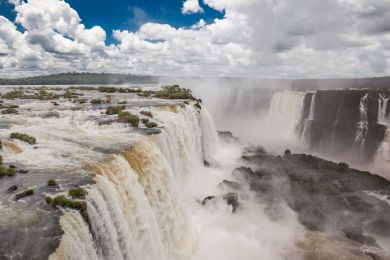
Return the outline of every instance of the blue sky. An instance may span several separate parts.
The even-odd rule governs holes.
[[[122,30],[137,31],[140,26],[147,22],[152,22],[168,24],[176,28],[181,27],[187,27],[193,25],[202,18],[207,23],[212,23],[215,18],[223,19],[223,13],[215,10],[199,1],[199,3],[204,11],[202,13],[186,14],[182,14],[181,10],[184,0],[178,0],[113,0],[66,0],[65,2],[69,3],[71,7],[77,11],[84,25],[88,28],[98,25],[102,27],[107,33],[107,44],[115,42],[115,40],[110,32],[114,30]],[[14,11],[14,6],[5,0],[0,0],[0,14],[13,21],[16,15]],[[19,30],[24,30],[20,26]]]

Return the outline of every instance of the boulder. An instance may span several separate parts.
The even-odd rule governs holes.
[[[23,169],[19,169],[18,171],[17,169],[17,173],[22,174],[26,174],[30,171]]]
[[[239,205],[238,198],[238,193],[230,192],[223,196],[223,199],[227,201],[227,204],[232,206],[232,212],[235,213]]]
[[[7,189],[8,194],[9,193],[11,193],[17,190],[17,185],[13,185],[11,186]]]
[[[204,205],[206,205],[208,201],[209,201],[215,198],[215,196],[207,196],[207,197],[203,199],[201,204]]]

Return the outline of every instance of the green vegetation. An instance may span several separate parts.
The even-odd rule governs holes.
[[[3,110],[2,111],[1,113],[4,114],[16,114],[19,112],[14,108],[9,107]]]
[[[151,119],[153,117],[152,113],[149,111],[141,111],[140,114],[146,116],[150,117]]]
[[[3,165],[3,158],[1,154],[0,157],[0,165]]]
[[[12,167],[7,168],[1,165],[0,166],[0,177],[4,176],[7,175],[5,176],[10,176],[10,177],[15,175],[16,171],[16,169]]]
[[[126,109],[127,108],[123,105],[121,106],[108,106],[106,110],[106,114],[109,115],[118,114],[122,112],[122,111]]]
[[[24,197],[33,195],[34,193],[34,189],[29,189],[15,195],[16,200],[18,200]]]
[[[69,87],[69,89],[75,89],[85,91],[90,91],[97,90],[97,88],[96,87],[88,86],[71,86],[73,87]]]
[[[126,123],[130,123],[133,127],[138,127],[139,123],[140,120],[138,116],[134,115],[129,112],[120,112],[118,116],[118,122]]]
[[[69,196],[71,196],[73,198],[85,198],[85,196],[87,193],[84,189],[80,188],[73,188],[68,191]]]
[[[144,125],[148,128],[153,128],[157,127],[157,123],[153,122],[149,122]]]
[[[99,105],[104,103],[104,101],[103,100],[99,98],[100,99],[93,99],[89,102],[93,105]]]
[[[7,108],[13,108],[14,109],[19,108],[19,105],[15,104],[11,104],[4,106]]]
[[[10,91],[2,95],[2,98],[7,99],[14,99],[18,98],[21,99],[25,97],[24,91],[22,90],[13,90],[11,91]]]
[[[150,120],[146,118],[142,118],[141,121],[145,126],[149,121]]]
[[[36,144],[36,138],[28,135],[24,133],[20,133],[14,132],[16,133],[11,133],[10,138],[13,139],[17,139],[25,142],[31,145]]]
[[[195,99],[192,95],[192,94],[191,90],[183,88],[179,88],[181,87],[177,85],[174,85],[170,86],[163,86],[161,90],[157,91],[156,92],[155,97],[159,98],[172,99],[191,99],[195,100]]]
[[[55,180],[51,179],[49,179],[47,183],[47,185],[53,187],[51,186],[56,186],[57,184]]]
[[[79,94],[68,89],[68,90],[65,91],[62,95],[63,98],[67,99],[78,98],[78,96],[82,95],[80,94]]]
[[[199,110],[201,110],[201,105],[199,103],[195,103],[197,104],[194,104],[194,107]]]
[[[122,105],[123,104],[127,104],[127,101],[121,101],[116,103]]]
[[[46,196],[45,199],[45,203],[50,204],[51,204],[53,200],[52,197],[48,196]]]
[[[84,202],[80,201],[71,200],[67,198],[63,195],[59,195],[55,197],[50,199],[45,198],[45,201],[48,203],[47,201],[50,201],[52,206],[55,207],[59,206],[72,208],[75,209],[82,209],[84,204]]]
[[[141,97],[149,97],[155,92],[149,91],[143,91],[137,94],[137,95]]]

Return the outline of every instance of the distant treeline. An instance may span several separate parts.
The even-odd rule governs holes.
[[[0,78],[0,85],[57,85],[90,84],[100,84],[104,85],[113,84],[124,84],[128,83],[139,84],[154,84],[158,83],[158,78],[154,76],[133,75],[125,74],[99,73],[62,73],[58,74],[42,76],[38,76],[22,78],[10,79],[6,79]]]
[[[390,89],[390,77],[378,77],[376,78],[367,78],[345,79],[303,79],[293,80],[291,83],[291,89],[299,91],[305,91],[321,89],[333,89],[338,88],[336,89],[354,88],[361,89],[365,88],[372,89]]]

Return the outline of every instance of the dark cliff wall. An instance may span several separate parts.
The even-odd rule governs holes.
[[[379,92],[386,96],[390,95],[389,91],[367,90],[317,90],[314,98],[308,98],[313,95],[308,91],[304,104],[301,121],[298,130],[298,134],[302,136],[309,142],[310,148],[314,151],[333,155],[337,153],[348,159],[357,160],[363,162],[367,162],[372,160],[377,150],[379,143],[383,140],[385,133],[387,127],[378,123]],[[313,118],[309,119],[309,115],[308,108],[314,109],[313,113]],[[362,138],[357,138],[359,127],[360,123]],[[363,111],[361,111],[361,104],[362,100],[366,95],[366,99],[363,105]],[[314,106],[310,103],[314,100]]]

